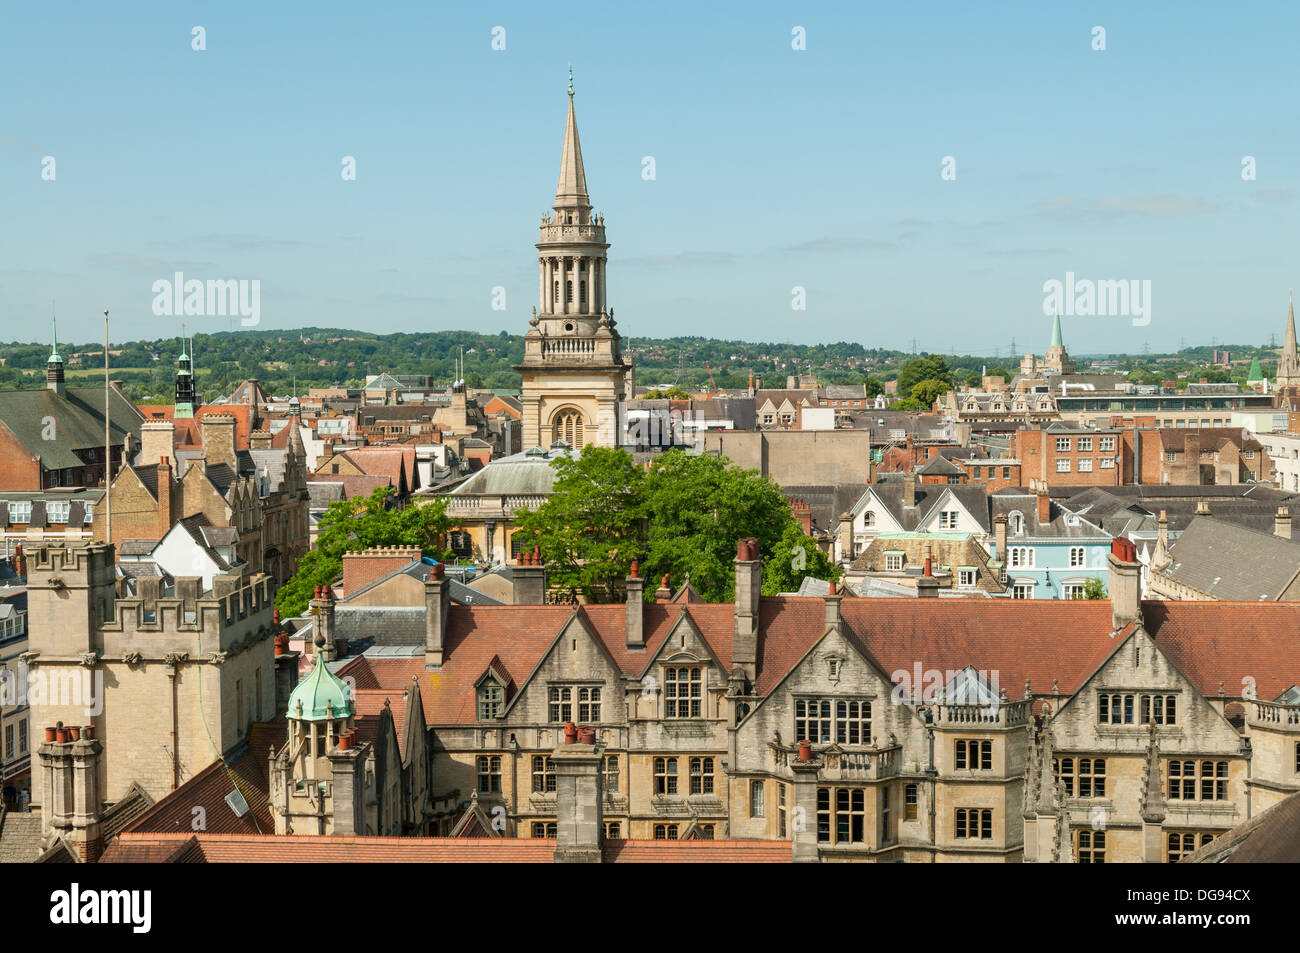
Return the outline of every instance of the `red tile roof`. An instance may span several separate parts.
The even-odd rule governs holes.
[[[281,718],[273,723],[255,723],[250,730],[248,746],[226,765],[215,761],[151,807],[125,828],[122,836],[132,833],[190,832],[195,819],[194,809],[202,806],[207,833],[271,834],[275,829],[270,811],[268,752],[282,747],[287,737],[287,722]],[[251,809],[242,817],[237,817],[224,798],[237,787]]]
[[[998,688],[1020,699],[1027,679],[1036,693],[1051,692],[1054,682],[1063,694],[1072,694],[1128,634],[1113,633],[1110,601],[994,600],[975,604],[964,600],[874,599],[846,599],[840,604],[846,635],[889,678],[895,671],[958,671],[969,666],[996,674]],[[414,675],[420,678],[430,725],[469,723],[475,719],[474,685],[496,657],[518,686],[524,684],[575,611],[625,675],[639,676],[683,614],[698,628],[726,672],[733,664],[734,614],[731,604],[682,603],[645,605],[645,650],[628,649],[625,605],[557,606],[451,606],[444,664],[439,671],[425,673],[423,658],[370,658],[351,661],[340,673],[355,675],[358,687],[401,691]],[[1208,697],[1217,694],[1221,680],[1227,696],[1240,696],[1252,678],[1261,699],[1272,699],[1300,680],[1300,603],[1145,602],[1142,607],[1147,630],[1179,669]],[[756,689],[761,696],[770,693],[824,634],[824,599],[813,597],[774,597],[761,600]]]
[[[555,840],[507,838],[425,838],[286,835],[260,837],[241,834],[187,833],[125,833],[104,854],[102,862],[155,862],[166,859],[197,859],[210,863],[335,863],[339,862],[552,863]],[[790,841],[606,841],[602,854],[607,863],[659,863],[790,862],[792,857]]]

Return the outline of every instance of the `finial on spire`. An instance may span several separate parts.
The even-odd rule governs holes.
[[[574,92],[573,83],[573,71],[572,64],[571,61],[568,65],[569,69],[568,95],[573,96]]]

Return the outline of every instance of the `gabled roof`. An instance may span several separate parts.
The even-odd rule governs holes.
[[[966,472],[960,467],[954,464],[942,454],[935,454],[915,472],[921,475],[934,476],[965,476]]]
[[[1180,537],[1170,545],[1169,554],[1173,561],[1161,574],[1217,599],[1248,601],[1275,601],[1281,598],[1300,573],[1300,543],[1255,531],[1211,517],[1198,516],[1194,519]]]
[[[1073,692],[1116,647],[1108,600],[952,600],[846,599],[841,603],[844,635],[883,672],[910,671],[918,658],[930,669],[999,672],[1000,688],[1017,698],[1028,678],[1037,692],[1047,692],[1055,681],[1063,693]],[[696,628],[725,671],[733,666],[734,608],[731,604],[645,605],[645,650],[626,647],[626,608],[623,604],[584,606],[579,614],[564,606],[451,607],[443,669],[425,673],[423,654],[401,658],[361,657],[348,662],[338,673],[356,677],[358,686],[400,690],[416,677],[426,700],[426,717],[431,725],[475,723],[475,685],[497,657],[522,687],[569,622],[578,617],[624,676],[640,678],[675,626],[687,623]],[[1260,698],[1276,698],[1291,686],[1300,667],[1300,603],[1147,602],[1142,605],[1146,629],[1174,664],[1206,695],[1216,695],[1221,681],[1229,692],[1240,691],[1244,676],[1254,677]],[[756,693],[766,695],[826,632],[822,598],[777,597],[761,599]]]
[[[0,426],[10,431],[18,443],[33,457],[39,456],[45,470],[57,470],[81,467],[84,463],[75,451],[93,448],[103,452],[105,394],[102,388],[67,387],[63,397],[48,389],[0,391]],[[119,447],[128,432],[138,444],[142,415],[119,391],[109,388],[110,443]],[[47,422],[52,419],[55,425],[51,432]],[[52,431],[54,439],[45,439]]]

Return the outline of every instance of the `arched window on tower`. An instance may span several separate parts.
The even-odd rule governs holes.
[[[566,281],[566,290],[567,300],[572,303],[573,299],[573,283],[570,279],[570,281]]]
[[[553,303],[559,303],[561,299],[560,294],[560,283],[557,279],[553,284],[554,285],[553,292]]]
[[[586,295],[587,284],[586,280],[579,283],[579,300],[581,305],[585,305],[587,300],[587,293]]]
[[[554,419],[552,441],[564,440],[573,450],[581,450],[584,444],[584,423],[581,413],[576,410],[566,410],[559,413]]]

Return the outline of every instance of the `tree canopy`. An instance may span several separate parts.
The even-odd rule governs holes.
[[[305,611],[316,586],[332,583],[340,576],[344,553],[373,547],[406,546],[419,548],[425,556],[440,560],[449,559],[450,553],[441,547],[452,524],[445,514],[445,500],[439,499],[425,505],[414,505],[401,509],[393,508],[390,498],[394,490],[390,487],[380,487],[367,497],[332,502],[320,518],[316,546],[299,561],[297,572],[276,594],[276,607],[284,617],[297,616]]]
[[[912,391],[916,384],[922,381],[934,379],[948,384],[952,384],[952,373],[945,358],[940,355],[927,355],[912,359],[903,365],[898,377],[898,393],[902,396],[912,395]]]
[[[640,560],[640,574],[649,581],[644,597],[653,600],[654,582],[666,574],[678,586],[689,576],[691,584],[710,602],[734,598],[734,558],[737,539],[756,537],[766,566],[787,589],[798,587],[799,574],[838,579],[838,572],[803,533],[778,485],[754,472],[733,466],[728,459],[673,450],[658,457],[648,471],[641,470],[623,450],[589,447],[578,457],[553,460],[558,475],[551,494],[538,509],[518,515],[515,533],[525,547],[537,546],[548,567],[548,583],[592,602],[620,600],[633,558]],[[804,554],[793,552],[802,541]]]

